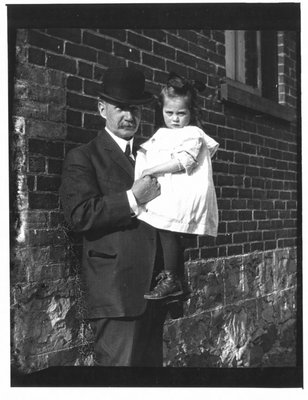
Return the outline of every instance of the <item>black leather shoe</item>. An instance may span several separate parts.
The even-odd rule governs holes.
[[[159,273],[158,277],[159,281],[153,290],[145,294],[143,298],[150,300],[160,300],[169,298],[180,297],[183,293],[182,284],[180,280],[175,273],[165,272]]]

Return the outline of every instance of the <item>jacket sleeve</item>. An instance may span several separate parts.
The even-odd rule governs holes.
[[[91,230],[109,231],[115,229],[127,226],[131,223],[130,209],[126,191],[122,188],[118,189],[115,185],[111,188],[106,186],[105,190],[99,187],[96,177],[96,172],[90,158],[87,153],[78,148],[69,152],[66,158],[63,169],[62,180],[60,188],[60,196],[65,218],[71,229],[80,232],[85,232]]]

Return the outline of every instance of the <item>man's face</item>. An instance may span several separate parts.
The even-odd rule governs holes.
[[[106,119],[106,127],[114,134],[119,137],[127,140],[131,138],[135,134],[138,129],[141,119],[141,106],[137,105],[117,105],[108,103],[104,101],[100,101],[98,104],[98,108],[100,113],[102,117]]]

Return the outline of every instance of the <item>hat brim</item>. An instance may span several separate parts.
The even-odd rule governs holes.
[[[112,97],[102,92],[99,92],[99,98],[108,102],[113,103],[120,104],[124,104],[129,105],[127,104],[136,105],[140,105],[149,103],[153,101],[154,97],[151,93],[145,92],[144,93],[142,97],[143,98],[133,99],[127,99]]]

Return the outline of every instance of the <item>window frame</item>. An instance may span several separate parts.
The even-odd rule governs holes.
[[[257,31],[257,50],[258,54],[257,77],[257,86],[256,88],[245,83],[245,55],[244,57],[245,46],[244,37],[245,31],[240,30],[236,31],[225,31],[226,63],[226,77],[225,82],[221,84],[221,101],[234,103],[259,112],[266,114],[291,122],[296,118],[296,114],[295,110],[287,105],[279,104],[277,96],[277,101],[266,98],[262,96],[262,64],[261,31]]]

